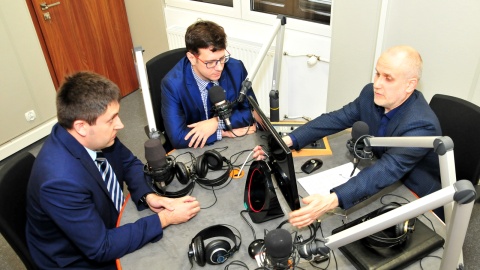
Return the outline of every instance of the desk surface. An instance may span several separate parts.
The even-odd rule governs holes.
[[[205,268],[212,269],[224,269],[227,264],[235,260],[243,261],[251,270],[258,267],[255,260],[251,259],[248,254],[247,247],[254,240],[252,230],[242,218],[240,212],[245,209],[243,204],[245,181],[251,161],[244,168],[245,172],[244,177],[237,179],[232,179],[228,185],[214,192],[203,188],[198,185],[194,188],[192,195],[198,199],[202,209],[196,217],[186,223],[167,227],[161,240],[155,243],[149,243],[141,249],[126,255],[120,259],[121,269],[192,269],[187,254],[189,245],[193,237],[200,231],[209,226],[220,224],[230,224],[240,231],[242,239],[241,249],[223,264],[215,266],[206,264]],[[380,200],[381,194],[391,193],[403,196],[409,200],[414,200],[415,196],[404,186],[399,183],[388,187],[380,193],[346,211],[339,210],[337,214],[328,214],[322,217],[322,229],[325,237],[331,235],[331,231],[346,222],[351,221],[382,206]],[[225,139],[202,149],[185,149],[173,151],[171,155],[176,156],[186,152],[192,152],[196,158],[211,148],[218,150],[225,146],[229,146],[226,150],[220,153],[228,159],[234,154],[248,149],[233,164],[241,166],[255,145],[259,144],[266,145],[265,138],[257,134],[239,138]],[[333,154],[320,156],[324,163],[317,173],[351,161],[352,158],[345,146],[346,141],[351,137],[349,132],[345,131],[328,137]],[[120,221],[121,225],[134,222],[139,218],[153,214],[150,210],[138,211],[132,202],[128,200]],[[264,238],[264,230],[273,230],[286,218],[283,217],[257,224],[251,222],[249,216],[245,212],[245,216],[255,231],[257,238]],[[328,269],[354,269],[350,263],[339,250],[333,249],[339,267],[336,268],[335,261],[331,260]],[[432,221],[438,234],[445,238],[445,226],[430,212],[425,215]],[[427,258],[422,261],[423,269],[438,269],[441,262],[436,258]],[[302,156],[294,159],[297,179],[306,175],[299,170],[302,164],[311,157]],[[385,196],[381,202],[386,203],[394,201],[403,203],[400,199],[394,196]],[[304,269],[315,269],[306,261],[301,260],[298,266]],[[169,186],[173,190],[182,188],[175,179]],[[223,172],[209,172],[206,178],[216,178]],[[180,155],[177,160],[186,162],[190,159],[189,155]],[[421,269],[419,262],[415,262],[406,269]],[[299,183],[299,195],[303,197],[308,195]],[[421,215],[418,219],[430,227],[430,222]],[[308,238],[309,233],[308,229],[303,229],[298,232]],[[431,255],[442,256],[442,249],[438,249]],[[284,225],[284,229],[293,230],[292,226]],[[318,267],[324,268],[328,265],[322,262]],[[194,269],[203,268],[194,263]],[[345,213],[347,217],[338,214]],[[319,232],[317,238],[322,238]],[[235,270],[241,268],[232,266]]]

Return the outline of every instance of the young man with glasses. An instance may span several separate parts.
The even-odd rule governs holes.
[[[196,22],[189,26],[186,32],[185,39],[187,53],[162,80],[162,115],[167,135],[174,148],[203,147],[225,137],[234,137],[253,133],[256,131],[246,97],[241,103],[237,102],[243,82],[247,75],[246,68],[240,60],[232,58],[226,47],[227,42],[224,28],[213,22],[201,20]],[[209,97],[208,89],[216,84],[225,90],[226,102],[232,103],[232,112],[229,118],[233,130],[226,130],[225,123],[214,114]],[[252,89],[248,89],[246,95],[255,97]]]

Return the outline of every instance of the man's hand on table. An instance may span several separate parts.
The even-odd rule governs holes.
[[[190,196],[186,196],[179,198],[168,198],[159,196],[155,194],[151,194],[157,197],[150,196],[152,197],[147,196],[147,201],[152,211],[157,212],[161,222],[162,228],[164,228],[172,224],[178,224],[183,223],[189,220],[195,216],[200,210],[200,204],[195,197]]]
[[[253,126],[244,127],[240,128],[232,129],[232,131],[222,131],[222,137],[231,137],[229,138],[239,137],[252,134],[256,132],[256,125],[251,125]]]

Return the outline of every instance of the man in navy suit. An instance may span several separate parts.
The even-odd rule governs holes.
[[[195,216],[201,208],[194,197],[188,196],[176,199],[167,198],[156,195],[148,185],[144,175],[142,162],[116,138],[117,132],[124,127],[118,115],[120,106],[120,91],[114,83],[95,73],[81,72],[66,78],[57,94],[57,114],[58,122],[51,131],[36,159],[29,182],[27,193],[27,217],[26,236],[29,249],[32,257],[40,269],[58,269],[62,268],[87,269],[116,269],[115,260],[140,248],[150,242],[155,242],[162,238],[164,227],[185,222]],[[120,194],[124,183],[128,186],[132,200],[136,203],[138,210],[149,208],[155,213],[139,220],[134,223],[116,227],[119,211],[113,203],[109,190],[95,162],[101,151],[113,170],[112,183],[120,189],[116,194]]]
[[[198,21],[188,27],[185,37],[186,48],[187,52],[185,57],[180,60],[164,78],[161,83],[162,95],[161,101],[162,115],[167,136],[174,148],[202,147],[206,144],[210,145],[224,137],[234,137],[254,133],[255,127],[247,99],[242,102],[236,103],[242,87],[242,83],[247,76],[247,72],[242,62],[231,57],[226,48],[226,35],[222,26],[210,21]],[[226,101],[234,104],[230,118],[232,130],[228,130],[223,120],[218,118],[211,110],[212,105],[209,99],[209,88],[214,85],[222,87],[226,95]],[[245,94],[255,97],[251,87]]]
[[[385,137],[414,136],[441,136],[441,130],[438,119],[421,93],[416,88],[422,72],[422,60],[420,54],[410,46],[397,46],[389,49],[381,55],[377,62],[374,83],[367,84],[356,99],[338,110],[324,114],[298,128],[283,138],[287,145],[298,150],[310,143],[329,135],[351,127],[358,121],[364,121],[369,127],[371,135]],[[438,155],[428,148],[388,148],[382,147],[373,149],[375,155],[378,159],[373,165],[365,168],[345,183],[332,189],[330,194],[326,196],[316,194],[303,198],[304,207],[290,214],[289,220],[292,225],[302,227],[309,225],[324,213],[337,207],[347,209],[399,180],[419,196],[424,196],[441,189],[439,170]],[[259,159],[263,158],[262,148],[256,145],[254,156]],[[436,214],[443,218],[443,208],[435,209]]]

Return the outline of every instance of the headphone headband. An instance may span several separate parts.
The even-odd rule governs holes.
[[[200,266],[204,266],[207,262],[210,264],[220,264],[224,262],[237,251],[238,251],[241,245],[241,236],[239,230],[232,226],[227,224],[218,224],[220,225],[215,225],[205,228],[195,235],[189,246],[188,256],[190,260],[194,259]],[[204,240],[216,237],[222,237],[230,239],[234,244],[233,248],[227,241],[218,239],[210,241],[205,247]],[[237,231],[238,235],[235,234],[230,227]],[[239,241],[237,245],[237,237]]]

